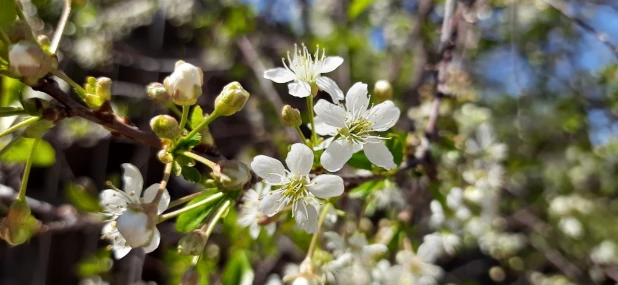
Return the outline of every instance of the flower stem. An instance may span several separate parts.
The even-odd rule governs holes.
[[[217,211],[213,217],[207,225],[207,229],[206,227],[205,232],[206,237],[209,237],[213,230],[215,226],[225,211],[227,211],[231,204],[231,200],[227,200],[219,207],[218,207]],[[206,225],[207,224],[203,225],[206,226]]]
[[[18,115],[23,115],[28,114],[28,112],[22,108],[13,108],[9,109],[2,111],[2,109],[0,109],[0,117],[4,117]]]
[[[72,79],[62,72],[56,69],[52,68],[50,72],[51,73],[56,76],[63,80],[73,87],[80,97],[83,99],[85,98],[87,93],[85,89],[74,81]]]
[[[215,120],[215,119],[220,115],[216,113],[216,109],[212,114],[208,115],[199,125],[185,136],[184,140],[188,139],[192,137],[196,134],[202,129],[207,126],[208,126],[208,124]]]
[[[183,106],[182,112],[181,119],[179,126],[180,131],[181,130],[184,130],[186,123],[187,123],[189,114],[190,108],[189,106]]]
[[[173,161],[171,162],[166,164],[163,174],[163,177],[161,182],[157,193],[155,197],[150,204],[154,205],[158,205],[164,193],[168,183],[171,173],[172,169]]]
[[[200,191],[200,192],[193,193],[185,196],[173,201],[168,205],[168,209],[173,208],[182,204],[190,201],[193,199],[202,195],[204,195],[204,191]]]
[[[314,103],[313,102],[313,98],[315,94],[311,94],[311,95],[307,97],[307,106],[309,114],[309,119],[311,127],[311,144],[314,148],[317,143],[317,137],[315,129],[314,116],[314,112],[313,107]],[[317,95],[317,88],[315,92]]]
[[[0,138],[1,138],[23,127],[25,127],[32,124],[36,122],[41,118],[39,117],[30,117],[15,125],[5,130],[5,131],[0,133]]]
[[[296,128],[295,126],[295,128],[303,143],[307,144],[308,143],[307,140],[304,135],[300,129],[301,128],[297,126]]]
[[[184,151],[180,153],[180,154],[193,159],[200,162],[209,167],[212,169],[216,166],[216,163],[207,159],[208,158],[203,157],[188,151]]]
[[[63,10],[55,32],[50,46],[50,53],[55,54],[59,45],[63,33],[70,14],[71,8],[71,0],[65,0]]]
[[[330,203],[327,203],[323,208],[318,221],[318,227],[312,238],[308,251],[307,256],[307,258],[311,258],[316,246],[318,237],[323,223],[326,217],[327,212],[330,207]]]
[[[167,106],[174,114],[175,114],[180,117],[182,116],[182,113],[175,104],[171,103]]]
[[[222,192],[217,192],[219,193],[214,194],[203,200],[175,211],[165,214],[161,215],[159,218],[159,223],[171,218],[179,215],[185,212],[196,208],[206,204],[210,203],[219,199],[224,196]]]
[[[17,199],[19,201],[24,201],[25,198],[27,185],[33,160],[33,158],[34,152],[40,140],[40,138],[36,139],[33,145],[28,159],[25,166],[24,172],[21,183]]]

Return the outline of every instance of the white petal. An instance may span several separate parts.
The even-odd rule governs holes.
[[[276,223],[273,222],[264,226],[268,235],[271,236],[273,235],[276,229]]]
[[[250,236],[255,240],[259,236],[260,230],[260,226],[256,223],[250,225],[249,230]]]
[[[159,231],[155,226],[154,232],[152,238],[150,242],[147,246],[144,247],[144,251],[145,253],[149,253],[153,251],[159,246],[160,242],[160,235]]]
[[[105,224],[104,225],[102,228],[101,233],[102,236],[105,236],[115,231],[115,223],[113,222],[109,222]]]
[[[124,170],[123,177],[123,183],[124,183],[123,187],[124,191],[131,195],[131,193],[134,193],[132,197],[137,200],[141,195],[143,188],[143,179],[141,174],[138,168],[133,165],[125,162],[122,166]]]
[[[295,79],[296,75],[292,72],[291,71],[284,68],[273,68],[275,69],[266,70],[264,73],[264,78],[271,80],[277,83],[286,83]]]
[[[334,127],[341,128],[345,127],[346,111],[342,108],[327,101],[322,99],[320,99],[314,107],[314,110],[317,116],[325,123]]]
[[[345,164],[352,156],[353,152],[353,146],[349,142],[342,140],[334,140],[323,153],[320,159],[322,166],[329,171],[333,172],[341,169]]]
[[[375,257],[383,254],[387,252],[389,250],[388,249],[385,245],[376,243],[377,244],[373,244],[365,246],[362,248],[363,252],[371,257]]]
[[[131,250],[132,248],[128,246],[124,246],[116,245],[117,246],[113,246],[112,249],[114,256],[115,259],[121,259],[127,255]]]
[[[347,93],[345,98],[346,108],[348,112],[356,112],[361,111],[363,112],[367,110],[369,106],[368,88],[366,83],[357,82],[349,89]]]
[[[100,196],[100,203],[105,211],[110,213],[119,214],[126,210],[126,207],[128,198],[122,193],[116,190],[108,189],[101,192],[99,196]]]
[[[313,193],[316,196],[323,199],[340,196],[344,190],[344,183],[342,178],[336,175],[322,174],[324,175],[319,175],[312,180],[308,186],[309,191]]]
[[[320,73],[327,73],[333,71],[338,67],[344,62],[344,58],[337,56],[329,56],[324,59],[322,66],[320,70]]]
[[[299,174],[303,176],[309,174],[313,165],[314,156],[313,152],[309,147],[304,144],[298,143],[292,144],[292,146],[286,158],[286,163],[291,173],[295,175]]]
[[[318,219],[317,218],[317,211],[313,205],[309,204],[305,205],[303,201],[298,201],[297,208],[294,214],[294,217],[298,226],[304,230],[308,233],[315,233],[317,230]]]
[[[329,125],[322,121],[319,117],[315,116],[314,119],[315,130],[318,135],[325,136],[333,136],[337,135],[337,128],[333,126]],[[310,125],[309,123],[309,127],[310,129]]]
[[[159,183],[155,183],[150,186],[145,190],[144,191],[143,199],[145,203],[149,203],[153,201],[159,189],[160,185]],[[169,192],[165,189],[161,198],[161,199],[158,204],[158,214],[160,214],[164,212],[167,208],[170,202],[170,197]]]
[[[321,76],[316,79],[316,83],[320,90],[322,90],[326,92],[331,96],[332,100],[336,103],[344,99],[344,96],[342,91],[334,81],[327,77]]]
[[[286,200],[282,197],[282,190],[273,191],[265,195],[260,202],[259,211],[267,215],[268,216],[272,216],[276,214],[282,208],[281,204]]]
[[[288,84],[289,94],[293,96],[302,98],[307,97],[312,94],[311,93],[311,89],[310,85],[306,82],[302,81],[300,81],[296,83],[292,83]]]
[[[388,149],[382,141],[378,143],[371,143],[363,145],[364,152],[369,161],[374,164],[388,170],[398,166],[394,163],[394,159],[392,153]]]
[[[252,170],[259,176],[268,182],[274,184],[281,184],[281,175],[285,175],[285,168],[281,162],[273,158],[267,156],[261,155],[257,155],[253,160],[251,164]]]
[[[143,212],[129,209],[119,216],[116,223],[119,232],[126,240],[129,245],[134,248],[143,246],[147,244],[150,240],[153,234],[152,229],[147,228],[148,219],[147,215]]]
[[[375,106],[371,109],[367,117],[368,120],[373,123],[372,128],[377,131],[384,131],[390,129],[398,120],[400,116],[400,110],[396,107],[392,101],[388,100]]]

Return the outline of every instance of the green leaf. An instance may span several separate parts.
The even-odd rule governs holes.
[[[0,10],[0,30],[9,26],[15,21],[17,14],[16,8],[14,0],[0,0],[0,7],[2,7]]]
[[[356,198],[363,199],[370,195],[371,193],[384,187],[384,180],[372,180],[374,181],[369,181],[362,184],[354,188],[350,191],[350,197],[352,198]]]
[[[180,142],[177,147],[178,150],[186,150],[191,149],[200,143],[201,138],[201,134],[197,133],[195,135],[190,138],[185,139]]]
[[[78,263],[77,270],[77,275],[83,278],[94,276],[101,275],[108,272],[111,268],[113,261],[110,256],[111,256],[111,250],[101,249],[95,253],[83,259]]]
[[[21,138],[8,150],[0,157],[0,161],[12,163],[25,163],[29,158],[35,139],[29,138]],[[33,165],[39,167],[47,167],[53,165],[55,162],[55,150],[48,142],[41,140],[34,151],[33,156]]]
[[[357,17],[370,6],[373,1],[374,0],[354,0],[350,5],[348,11],[348,17],[352,20],[356,18]]]
[[[66,188],[66,192],[65,194],[67,198],[78,210],[86,212],[100,212],[101,208],[97,197],[87,192],[87,190],[81,185],[73,183],[69,183]]]
[[[354,168],[359,169],[372,170],[372,164],[368,159],[362,150],[352,155],[351,159],[347,162],[348,165]]]
[[[0,96],[0,106],[8,106],[19,99],[19,95],[24,88],[25,88],[25,84],[24,84],[19,80],[4,76],[1,78],[2,84],[2,90],[0,93],[3,96]]]
[[[175,176],[179,176],[181,174],[182,170],[182,166],[176,161],[174,161],[172,165],[172,172]]]
[[[192,167],[196,164],[194,159],[182,155],[176,157],[175,160],[177,163],[184,167]]]
[[[395,164],[398,166],[402,163],[405,151],[405,134],[395,133],[393,133],[388,135],[389,139],[385,141],[385,144],[390,151],[393,155]]]
[[[253,284],[254,277],[254,273],[252,269],[251,264],[244,250],[237,250],[232,253],[230,258],[223,273],[222,284],[227,285],[249,285]]]
[[[182,170],[182,174],[185,180],[186,180],[189,182],[195,183],[199,183],[201,180],[201,176],[200,172],[196,169],[192,167],[184,167]]]
[[[200,106],[195,106],[193,109],[193,111],[190,117],[190,121],[189,122],[191,129],[195,129],[204,119],[204,115],[202,110]]]
[[[220,199],[211,202],[200,206],[194,209],[185,212],[180,215],[179,216],[176,222],[176,229],[180,232],[186,233],[191,231],[197,228],[201,225],[208,215],[217,204]],[[191,205],[203,200],[211,195],[204,195],[193,199],[186,205]]]

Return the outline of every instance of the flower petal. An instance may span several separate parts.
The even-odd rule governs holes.
[[[303,176],[309,174],[313,165],[314,156],[313,152],[309,147],[304,144],[298,143],[292,144],[292,146],[286,158],[286,163],[291,173],[295,175],[299,174]]]
[[[264,226],[265,229],[267,234],[270,236],[272,236],[274,233],[276,229],[276,223],[273,222]]]
[[[143,246],[147,244],[150,240],[153,234],[152,229],[148,228],[148,216],[143,212],[129,209],[118,217],[116,224],[117,228],[120,233],[126,240],[129,245],[134,248]]]
[[[362,82],[357,82],[349,89],[347,93],[345,98],[346,108],[348,112],[364,112],[368,109],[369,105],[368,89],[367,84],[361,83]]]
[[[325,73],[332,72],[344,62],[344,58],[337,56],[329,56],[324,59],[322,66],[319,71],[321,73]]]
[[[143,199],[145,203],[149,203],[153,201],[159,189],[160,185],[159,183],[155,183],[150,186],[145,190],[144,191]],[[158,214],[160,214],[164,212],[167,208],[169,204],[171,199],[168,191],[165,189],[157,208],[158,210]]]
[[[294,213],[294,217],[298,226],[304,230],[308,233],[315,233],[317,230],[318,224],[317,211],[313,205],[309,204],[305,205],[304,201],[299,201],[297,204],[297,208]]]
[[[276,191],[273,191],[265,195],[260,202],[259,211],[265,214],[270,217],[276,214],[281,207],[279,206],[284,202],[286,202],[284,198],[282,198],[282,193],[281,189]]]
[[[320,119],[319,117],[315,116],[314,119],[315,130],[318,135],[323,136],[333,136],[337,135],[337,128],[327,124]],[[311,128],[311,126],[309,123],[309,128]]]
[[[271,69],[264,71],[264,78],[271,80],[277,83],[286,83],[295,79],[296,75],[291,71],[287,69],[283,68],[273,68],[275,69]]]
[[[124,191],[128,193],[137,202],[140,196],[143,189],[143,179],[141,174],[138,168],[133,165],[125,162],[122,166],[124,170],[123,177],[123,184]]]
[[[251,164],[252,170],[259,176],[268,182],[274,184],[281,184],[281,175],[285,175],[285,168],[281,162],[273,158],[267,156],[261,155],[257,155],[253,160]]]
[[[342,108],[327,101],[322,99],[320,99],[313,108],[317,116],[325,123],[329,125],[337,128],[341,128],[345,127],[346,111]]]
[[[344,99],[344,95],[342,91],[338,86],[333,80],[329,78],[324,76],[321,76],[316,79],[316,83],[320,90],[322,90],[326,92],[331,96],[332,100],[336,103]]]
[[[342,178],[336,175],[322,174],[324,175],[319,175],[312,180],[308,186],[309,191],[319,198],[326,199],[332,197],[340,196],[344,190],[344,183]]]
[[[250,236],[255,240],[259,236],[260,230],[260,226],[256,223],[250,225],[249,230]]]
[[[126,195],[116,190],[108,189],[101,192],[99,196],[100,198],[100,203],[106,213],[107,212],[114,214],[120,214],[126,210],[127,202],[131,202],[128,197],[124,196]]]
[[[149,243],[143,248],[145,253],[149,253],[153,251],[159,246],[160,242],[160,235],[159,230],[155,227],[153,235]]]
[[[369,161],[376,165],[388,170],[397,167],[394,161],[393,155],[383,142],[377,143],[371,143],[363,145],[364,152]]]
[[[370,110],[367,119],[373,123],[372,128],[376,131],[384,131],[390,129],[398,120],[400,116],[400,110],[396,107],[392,101],[388,100],[375,106]]]
[[[302,98],[307,97],[312,94],[311,93],[311,88],[308,82],[300,81],[295,83],[290,83],[288,84],[289,94],[293,96]]]
[[[348,142],[340,139],[332,142],[328,147],[323,153],[320,159],[322,166],[329,171],[332,172],[340,170],[345,164],[352,156],[353,152],[353,146]]]

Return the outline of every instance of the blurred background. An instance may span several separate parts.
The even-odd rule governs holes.
[[[422,168],[399,184],[400,212],[410,216],[397,216],[421,234],[430,228],[459,232],[465,246],[437,263],[445,269],[443,284],[615,284],[618,280],[618,136],[618,1],[606,0],[459,0],[453,18],[453,45],[445,58],[439,47],[445,0],[76,0],[60,46],[60,68],[79,83],[87,76],[107,76],[113,80],[113,108],[143,130],[153,115],[169,111],[148,99],[143,88],[150,82],[161,81],[172,72],[178,58],[202,67],[205,76],[204,94],[198,103],[207,112],[212,110],[214,98],[229,81],[238,81],[253,95],[241,115],[218,119],[210,128],[222,155],[248,161],[258,153],[280,158],[296,134],[286,131],[278,117],[284,103],[302,108],[304,101],[287,95],[287,86],[262,79],[263,70],[281,65],[281,58],[297,44],[325,48],[328,55],[340,55],[345,63],[329,76],[345,91],[358,80],[369,84],[370,90],[378,79],[391,81],[394,100],[403,113],[397,128],[406,134],[409,158],[420,145],[437,84],[435,74],[440,64],[448,67],[437,130],[438,136],[431,148],[433,170]],[[161,223],[162,245],[147,257],[135,250],[122,260],[115,261],[99,236],[101,224],[91,213],[98,211],[97,193],[106,188],[106,180],[119,185],[122,163],[134,163],[143,173],[146,185],[159,181],[163,168],[153,148],[112,136],[102,127],[80,119],[68,119],[44,136],[50,146],[39,156],[28,186],[34,215],[47,225],[27,244],[13,248],[0,243],[0,284],[131,284],[141,281],[175,285],[192,260],[176,253],[176,243],[181,236],[172,223]],[[301,262],[304,253],[297,245],[303,237],[261,237],[254,243],[231,217],[216,232],[208,248],[208,261],[202,266],[212,277],[203,284],[237,284],[233,276],[249,265],[253,267],[256,284],[264,284],[271,274],[283,274],[284,264]],[[51,35],[62,11],[63,0],[18,0],[36,33]],[[1,162],[0,173],[0,198],[7,206],[19,184],[23,164]],[[24,87],[19,81],[1,78],[0,107],[14,104],[20,91],[30,96],[47,96]],[[195,185],[173,177],[168,188],[173,199],[196,191]],[[452,203],[454,192],[464,196],[471,216],[462,219],[458,204]],[[370,219],[376,228],[388,211],[377,207]],[[251,248],[240,262],[234,252]]]

